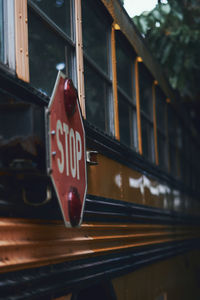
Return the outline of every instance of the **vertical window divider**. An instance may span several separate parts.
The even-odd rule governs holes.
[[[138,146],[139,152],[142,156],[143,153],[142,148],[142,140],[141,123],[140,107],[140,103],[139,86],[139,76],[138,67],[138,63],[141,62],[141,58],[139,57],[137,57],[135,61],[135,82],[136,100],[136,104],[137,120],[138,138]]]
[[[156,80],[155,80],[152,85],[152,89],[153,105],[153,119],[154,135],[155,151],[155,161],[156,165],[159,165],[158,148],[158,142],[157,131],[157,127],[156,110],[156,99],[155,88],[157,84],[158,84]]]
[[[75,0],[75,14],[76,42],[76,52],[77,72],[77,78],[78,94],[83,117],[86,118],[85,98],[84,79],[84,72],[83,53],[83,47],[82,28],[82,21],[81,4],[81,0]]]
[[[15,3],[15,39],[16,61],[16,73],[18,77],[19,78],[27,82],[31,81],[30,80],[29,73],[29,64],[28,43],[28,26],[27,5],[27,1],[25,0],[15,0],[14,5]]]
[[[118,101],[117,80],[117,76],[116,59],[116,52],[115,33],[115,24],[112,24],[111,37],[111,47],[112,65],[112,78],[113,88],[114,112],[114,122],[115,132],[115,136],[117,140],[120,140],[119,121]]]

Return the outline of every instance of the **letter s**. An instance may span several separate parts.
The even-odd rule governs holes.
[[[62,144],[60,141],[59,136],[59,131],[60,131],[62,135],[63,133],[62,125],[60,120],[57,121],[56,130],[56,137],[57,145],[60,151],[61,155],[61,161],[60,158],[57,158],[58,168],[60,173],[63,173],[64,169],[64,152]]]

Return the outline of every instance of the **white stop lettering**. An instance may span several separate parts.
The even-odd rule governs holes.
[[[80,180],[80,163],[82,156],[82,143],[80,134],[78,131],[74,131],[73,128],[69,128],[69,126],[65,123],[62,124],[60,120],[57,120],[56,127],[56,138],[57,146],[59,150],[60,154],[60,156],[57,160],[58,169],[60,173],[63,173],[65,166],[66,175],[69,177],[70,173],[73,178],[77,177],[77,180]],[[64,133],[64,137],[65,145],[62,144],[61,139],[61,135],[62,137]]]

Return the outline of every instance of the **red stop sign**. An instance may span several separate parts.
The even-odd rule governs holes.
[[[57,78],[50,102],[48,107],[47,116],[49,163],[50,174],[60,205],[66,226],[77,226],[81,224],[82,219],[87,186],[85,138],[85,133],[80,109],[76,91],[71,80],[67,79],[63,73],[59,72]]]

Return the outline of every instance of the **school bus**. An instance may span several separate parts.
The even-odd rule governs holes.
[[[106,299],[155,300],[200,299],[199,277],[200,273],[200,217],[199,198],[200,192],[199,169],[199,137],[179,97],[171,88],[162,70],[119,0],[0,0],[0,192],[0,299]],[[72,79],[77,92],[83,117],[86,134],[88,186],[82,226],[66,229],[56,195],[46,168],[45,124],[44,112],[49,102],[59,69]]]

